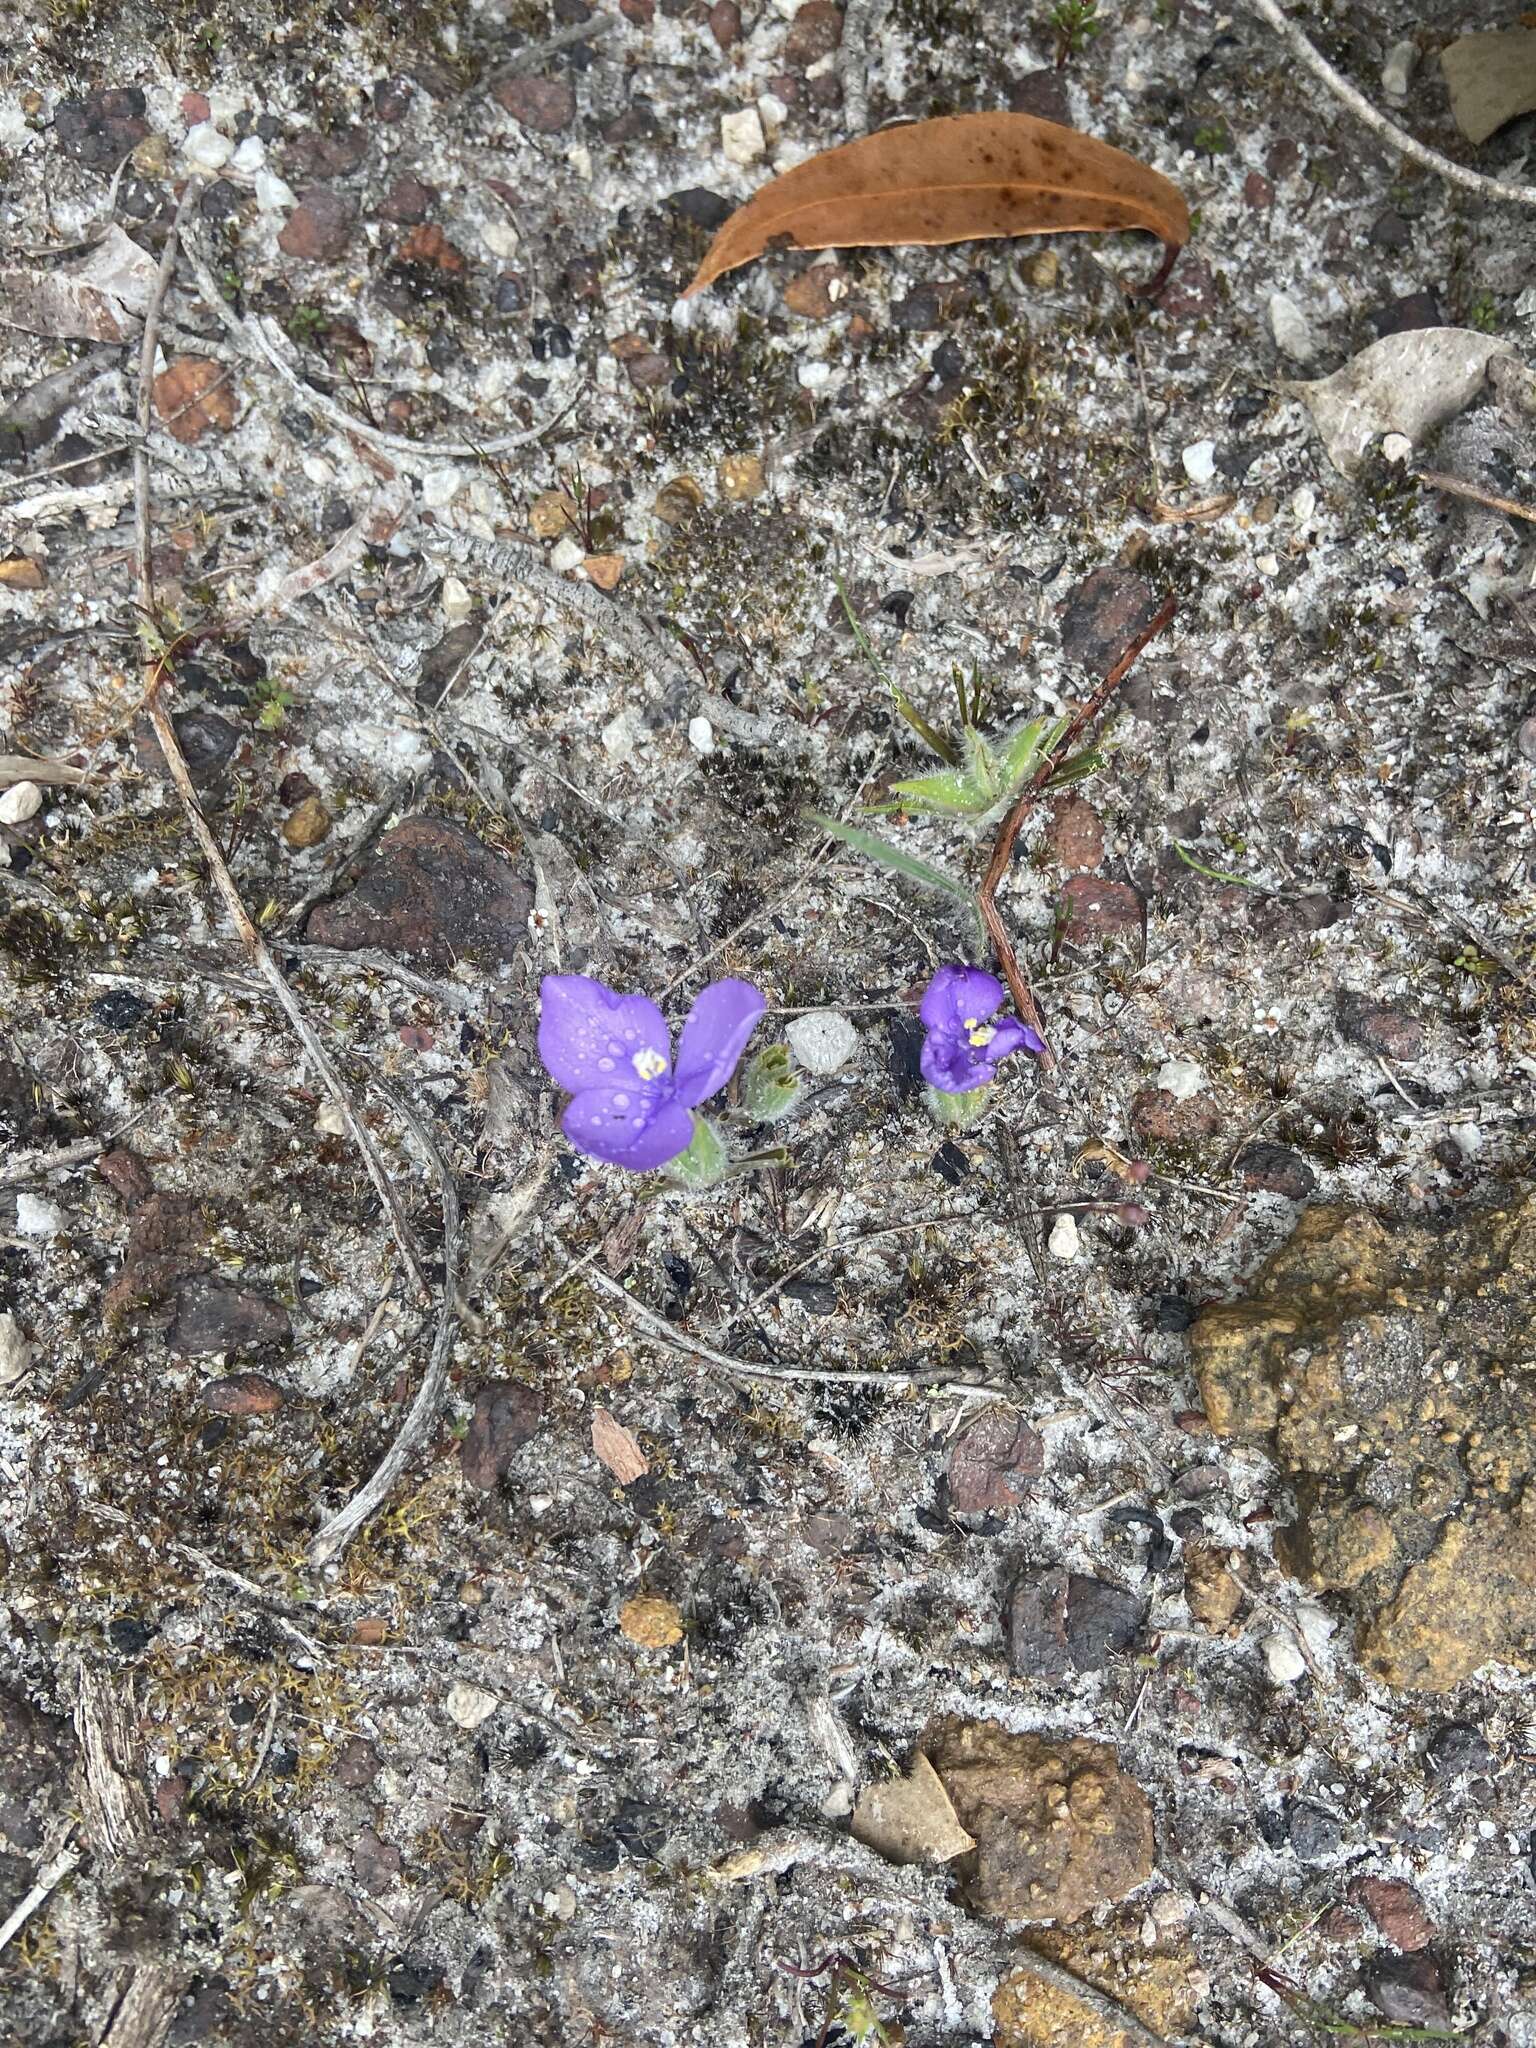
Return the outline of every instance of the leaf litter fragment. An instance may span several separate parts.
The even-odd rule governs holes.
[[[1510,121],[1536,108],[1536,27],[1522,26],[1493,32],[1462,35],[1446,47],[1440,58],[1450,95],[1452,114],[1465,137],[1479,145]]]
[[[930,245],[1027,234],[1141,228],[1158,236],[1165,248],[1164,266],[1148,290],[1157,290],[1190,233],[1189,210],[1177,187],[1150,167],[1093,137],[1023,113],[980,113],[936,118],[880,131],[812,157],[765,185],[723,223],[684,297],[775,247],[820,248],[907,244]]]
[[[865,1787],[859,1798],[850,1823],[853,1836],[892,1863],[943,1863],[975,1849],[975,1839],[961,1826],[944,1785],[925,1754],[918,1751],[908,1776]]]
[[[594,1454],[610,1473],[624,1486],[649,1473],[649,1465],[634,1435],[612,1415],[605,1406],[594,1409],[591,1427],[591,1437]]]
[[[34,269],[12,268],[0,269],[0,321],[32,333],[53,338],[82,338],[105,343],[120,343],[133,339],[141,324],[157,274],[156,261],[115,224],[86,256],[67,266]]]
[[[1492,364],[1511,355],[1506,345],[1474,329],[1439,327],[1410,330],[1373,343],[1330,377],[1288,386],[1309,410],[1334,467],[1347,476],[1356,475],[1375,440],[1395,432],[1418,444],[1430,431],[1463,411],[1484,390]]]

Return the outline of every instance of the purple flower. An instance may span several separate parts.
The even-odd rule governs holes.
[[[1005,989],[996,976],[974,967],[959,964],[940,968],[924,995],[919,1012],[926,1034],[920,1057],[921,1072],[931,1087],[945,1094],[965,1094],[986,1086],[993,1080],[998,1060],[1024,1049],[1038,1056],[1046,1051],[1045,1043],[1036,1032],[1011,1017],[995,1024],[990,1021],[1005,1000]]]
[[[727,1085],[766,1001],[747,981],[726,978],[702,989],[682,1029],[674,1068],[668,1027],[657,1005],[645,995],[618,995],[591,977],[556,975],[542,979],[538,1048],[551,1077],[574,1096],[562,1116],[562,1131],[577,1149],[605,1162],[640,1171],[657,1168],[687,1150],[694,1136],[693,1109]]]

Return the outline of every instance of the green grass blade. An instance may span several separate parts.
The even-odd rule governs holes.
[[[963,881],[903,851],[878,835],[844,823],[825,814],[810,811],[808,816],[822,831],[848,845],[875,863],[924,886],[947,894],[965,903],[972,902],[973,892]]]
[[[1208,878],[1219,882],[1262,891],[1266,890],[1267,885],[1248,878],[1207,866],[1188,852],[1180,842],[1174,841],[1174,850],[1182,862],[1195,871]]]
[[[840,574],[835,576],[835,586],[847,620],[858,647],[889,694],[898,713],[938,757],[953,767],[959,766],[959,757],[952,745],[930,724],[891,679],[852,607]]]

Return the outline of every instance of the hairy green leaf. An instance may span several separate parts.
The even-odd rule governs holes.
[[[879,836],[818,812],[809,812],[808,816],[821,830],[849,845],[876,863],[921,885],[943,892],[967,903],[973,901],[973,892],[963,881],[905,852]]]
[[[984,790],[979,789],[970,775],[953,770],[931,776],[907,779],[890,783],[889,788],[902,799],[902,809],[922,810],[940,814],[970,816],[984,810],[991,799]]]

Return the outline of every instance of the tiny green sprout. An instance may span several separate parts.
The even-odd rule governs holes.
[[[1485,289],[1479,292],[1468,307],[1467,320],[1469,326],[1483,333],[1495,333],[1501,325],[1497,299],[1493,293]]]
[[[741,1083],[741,1102],[748,1114],[756,1121],[766,1123],[776,1122],[792,1110],[801,1092],[799,1077],[789,1047],[782,1042],[765,1047],[744,1068]]]
[[[1064,66],[1069,57],[1081,54],[1100,32],[1103,24],[1097,19],[1098,0],[1056,0],[1048,18],[1055,37],[1055,60],[1058,69]]]
[[[1485,955],[1477,945],[1469,942],[1456,953],[1451,964],[1463,973],[1480,980],[1490,977],[1497,971],[1497,962]]]
[[[294,693],[269,676],[262,679],[255,687],[253,694],[256,722],[261,730],[272,733],[280,730],[287,712],[295,702]]]
[[[1224,122],[1214,121],[1203,125],[1196,129],[1192,138],[1192,145],[1196,152],[1213,157],[1230,152],[1233,146],[1229,133]]]
[[[1051,754],[1068,727],[1067,718],[1030,720],[999,745],[990,744],[972,725],[963,730],[963,763],[944,773],[896,781],[889,786],[901,809],[921,814],[965,817],[984,825],[998,819]],[[1083,754],[1055,765],[1050,778],[1052,787],[1083,779],[1100,762],[1097,754]]]
[[[327,316],[321,308],[306,303],[294,307],[287,321],[287,331],[291,339],[300,344],[310,343],[327,324]]]

